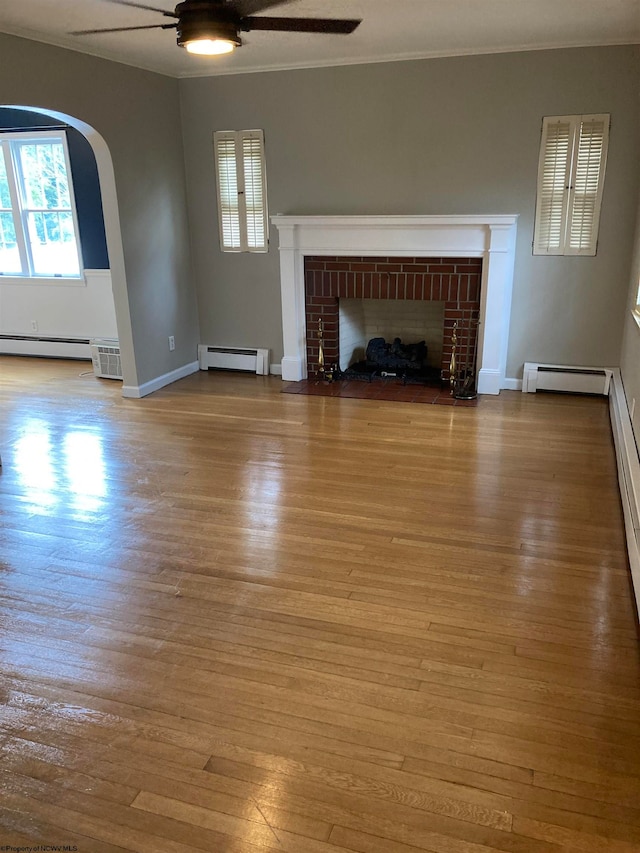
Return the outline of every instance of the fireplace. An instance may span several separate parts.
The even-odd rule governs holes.
[[[391,342],[398,334],[404,343],[411,344],[428,338],[429,318],[413,323],[412,318],[420,316],[417,308],[440,307],[440,329],[429,336],[428,351],[437,351],[438,363],[430,362],[437,374],[448,373],[452,351],[452,338],[456,327],[459,345],[464,343],[466,360],[474,350],[479,316],[482,258],[468,257],[450,257],[320,256],[311,255],[304,258],[306,347],[307,372],[310,379],[317,374],[319,350],[318,329],[322,320],[325,364],[337,364],[344,371],[346,363],[342,337],[347,326],[339,308],[345,300],[352,314],[372,314],[369,329],[375,330],[377,323],[381,323],[378,335],[385,329],[381,318],[376,317],[375,307],[381,299],[385,304],[384,312],[401,303],[406,309],[396,325],[389,321],[387,334]],[[367,341],[358,340],[363,352]]]
[[[517,215],[471,215],[467,216],[274,216],[272,220],[279,232],[284,355],[282,362],[283,380],[299,381],[307,377],[307,319],[305,307],[305,259],[323,257],[379,258],[464,259],[481,264],[478,348],[478,393],[497,394],[504,387],[511,303]]]

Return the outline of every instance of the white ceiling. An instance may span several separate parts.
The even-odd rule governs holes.
[[[88,53],[176,77],[203,76],[279,69],[323,66],[441,56],[575,46],[640,43],[640,0],[297,0],[287,5],[271,7],[265,15],[362,18],[361,26],[351,35],[320,35],[268,32],[243,33],[244,46],[227,57],[193,57],[176,45],[173,31],[160,30],[72,37],[67,33],[79,29],[142,25],[169,22],[156,13],[97,0],[4,0],[0,4],[0,31]],[[172,11],[171,0],[146,0],[151,5]]]

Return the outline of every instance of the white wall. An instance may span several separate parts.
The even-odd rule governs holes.
[[[84,270],[84,280],[61,284],[39,283],[34,278],[17,283],[11,283],[0,280],[0,334],[9,336],[54,337],[81,339],[96,337],[117,338],[117,327],[110,272],[106,270]]]

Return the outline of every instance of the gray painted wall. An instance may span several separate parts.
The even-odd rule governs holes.
[[[70,51],[0,34],[2,70],[0,77],[0,105],[28,106],[59,111],[82,120],[100,133],[108,145],[113,162],[122,235],[127,288],[122,294],[115,293],[119,330],[123,347],[125,384],[142,384],[196,360],[198,337],[196,297],[191,274],[178,89],[177,80]],[[168,351],[168,335],[175,335],[176,351]],[[130,329],[123,327],[130,316]]]
[[[624,331],[621,364],[621,372],[628,406],[631,411],[635,399],[635,405],[632,420],[636,443],[640,448],[640,328],[632,313],[636,303],[636,297],[640,283],[640,197],[637,211],[636,234],[630,274],[627,308],[625,315]]]
[[[277,233],[271,228],[271,247],[268,255],[224,255],[219,248],[212,150],[213,130],[263,128],[265,133],[270,214],[430,214],[515,213],[520,215],[507,376],[520,377],[525,360],[592,365],[618,365],[624,311],[627,295],[640,162],[637,84],[640,68],[640,48],[626,46],[480,56],[181,80],[180,85],[193,258],[203,343],[271,347],[273,362],[282,357],[282,342]],[[544,115],[611,112],[612,125],[598,255],[594,258],[532,257],[531,248],[541,119]]]

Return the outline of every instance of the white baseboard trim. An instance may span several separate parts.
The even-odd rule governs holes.
[[[142,398],[174,382],[199,371],[199,362],[195,361],[162,375],[139,386],[130,386],[124,385],[122,391],[122,396],[128,398]]]
[[[522,380],[514,378],[504,378],[502,385],[502,390],[508,390],[521,391],[523,382]]]
[[[269,373],[272,375],[282,376],[282,366],[279,362],[270,364]]]
[[[616,368],[613,373],[609,389],[609,402],[611,422],[618,470],[618,478],[624,517],[628,556],[637,608],[640,612],[640,461],[629,414],[625,392],[621,377],[620,370]]]

